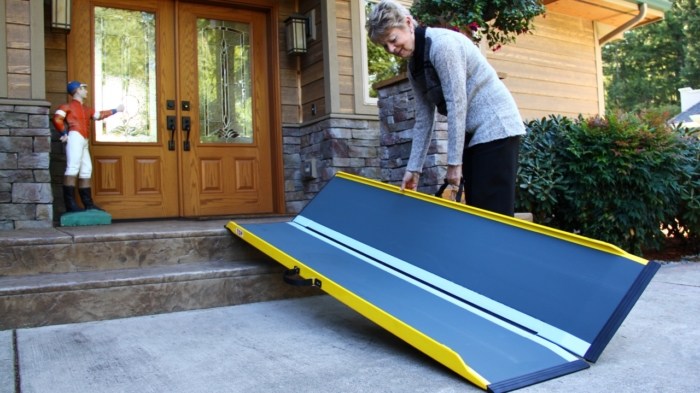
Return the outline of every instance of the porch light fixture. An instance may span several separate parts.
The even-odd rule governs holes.
[[[304,16],[298,13],[294,13],[284,21],[286,27],[287,49],[287,53],[290,55],[301,55],[307,52],[306,44],[308,24],[308,19]]]
[[[71,0],[52,0],[51,21],[51,25],[52,29],[59,29],[69,31],[71,28]]]

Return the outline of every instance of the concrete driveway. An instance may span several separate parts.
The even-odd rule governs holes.
[[[481,392],[476,387],[329,296],[298,299],[134,318],[16,330],[17,362],[14,355],[12,330],[0,332],[0,393],[16,393],[15,384],[21,393],[168,392]],[[597,362],[589,369],[519,390],[525,392],[687,392],[700,390],[700,262],[662,267]],[[14,382],[14,363],[19,367],[19,385]]]

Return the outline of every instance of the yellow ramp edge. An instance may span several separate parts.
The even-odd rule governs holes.
[[[322,283],[322,290],[405,341],[429,356],[457,373],[485,391],[490,383],[484,378],[464,363],[461,357],[454,351],[424,334],[341,286],[337,284],[290,256],[256,236],[232,221],[225,226],[234,234],[263,252],[289,269],[296,267],[300,269],[300,276],[307,279],[319,279]]]
[[[481,209],[423,193],[410,190],[401,191],[400,187],[374,180],[343,172],[338,172],[335,176],[392,192],[397,193],[457,210],[467,212],[485,218],[557,238],[562,240],[581,245],[626,258],[643,265],[647,265],[647,260],[629,253],[611,244],[560,230],[533,223]]]

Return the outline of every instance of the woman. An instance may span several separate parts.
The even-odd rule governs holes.
[[[415,120],[412,148],[401,188],[416,190],[433,130],[435,109],[448,118],[448,165],[446,177],[450,184],[457,185],[464,177],[466,201],[469,205],[510,216],[514,216],[515,187],[520,135],[525,134],[524,126],[514,100],[493,69],[471,40],[460,33],[447,29],[419,27],[406,8],[391,0],[382,0],[372,11],[367,24],[368,33],[372,42],[383,47],[390,54],[409,59],[408,73],[415,97]]]

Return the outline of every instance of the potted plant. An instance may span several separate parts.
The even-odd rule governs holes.
[[[503,45],[514,42],[518,34],[531,33],[534,28],[534,18],[545,13],[546,9],[540,0],[419,0],[411,7],[411,12],[419,23],[430,26],[451,26],[467,34],[478,45],[485,36],[490,49],[497,50]]]

